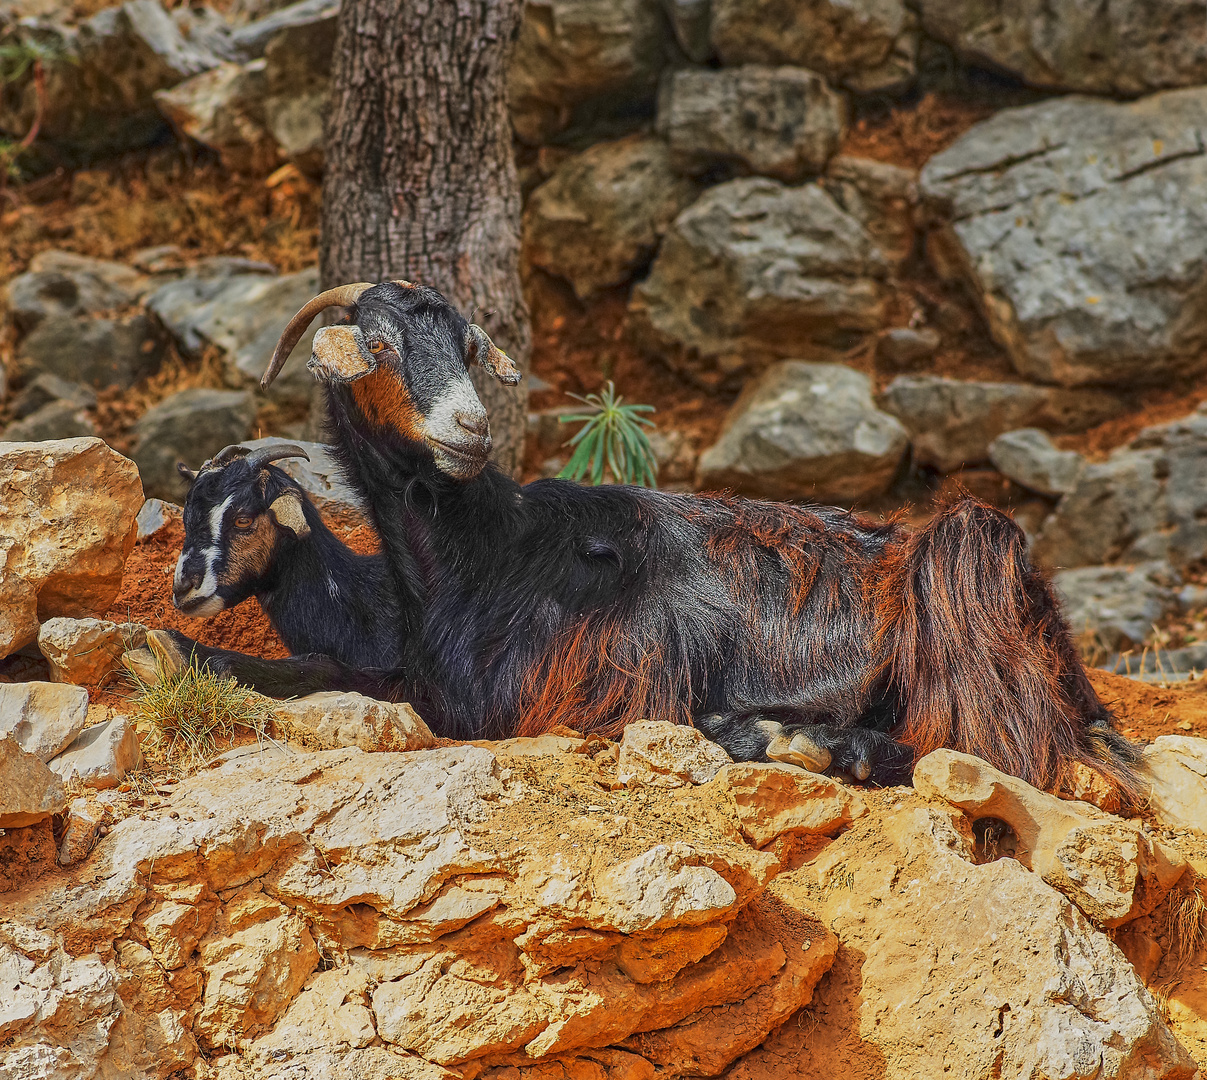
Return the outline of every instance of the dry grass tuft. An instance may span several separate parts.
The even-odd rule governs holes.
[[[157,681],[144,680],[135,675],[137,690],[132,699],[132,715],[139,727],[149,732],[151,745],[161,750],[168,761],[178,762],[187,767],[200,767],[241,732],[250,732],[263,739],[271,716],[266,700],[230,678],[219,677],[194,662],[177,672],[167,672],[160,667]]]

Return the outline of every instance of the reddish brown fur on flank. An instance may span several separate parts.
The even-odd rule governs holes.
[[[1103,773],[1127,802],[1130,777],[1112,771],[1108,755],[1092,756],[1077,736],[1074,724],[1085,731],[1099,704],[1070,645],[1049,587],[1026,561],[1022,534],[1007,522],[984,512],[985,508],[967,500],[942,510],[926,528],[897,542],[888,552],[881,571],[867,586],[875,611],[877,653],[882,659],[869,680],[886,679],[900,696],[901,712],[896,738],[913,748],[916,758],[944,747],[978,756],[1044,790],[1063,786],[1075,761]]]

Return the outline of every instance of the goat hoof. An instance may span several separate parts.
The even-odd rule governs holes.
[[[123,653],[121,660],[124,667],[141,683],[148,686],[158,685],[160,677],[154,654],[148,648],[140,648]]]
[[[188,658],[182,654],[176,643],[167,631],[159,630],[149,630],[147,634],[146,641],[149,649],[158,665],[160,672],[164,674],[177,674],[188,666]]]
[[[831,763],[831,754],[801,733],[789,737],[781,734],[772,739],[766,751],[768,759],[798,766],[811,772],[822,773]]]

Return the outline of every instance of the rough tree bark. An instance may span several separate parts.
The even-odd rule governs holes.
[[[513,155],[506,95],[506,64],[520,20],[522,0],[343,0],[333,62],[332,98],[327,120],[320,269],[324,288],[351,281],[402,278],[434,286],[492,337],[526,372],[531,345],[530,328],[519,275],[521,199]],[[475,370],[475,381],[490,416],[495,460],[507,471],[518,466],[525,426],[525,385],[507,389]]]

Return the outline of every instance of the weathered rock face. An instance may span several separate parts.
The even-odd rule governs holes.
[[[1161,736],[1142,750],[1141,770],[1149,785],[1149,805],[1156,818],[1167,826],[1207,832],[1207,740],[1182,736]]]
[[[889,813],[864,816],[806,866],[778,876],[769,890],[796,909],[817,913],[838,935],[842,946],[832,971],[816,993],[807,1024],[787,1024],[726,1074],[733,1080],[789,1076],[810,1080],[866,1075],[902,1080],[941,1075],[1189,1079],[1197,1068],[1160,1018],[1160,1009],[1118,949],[1067,900],[1012,858],[975,866],[969,826],[961,814],[922,805],[915,794],[902,792]]]
[[[598,95],[634,98],[652,94],[665,54],[664,24],[658,0],[526,0],[519,36],[511,58],[508,80],[508,94],[513,125],[519,138],[535,145],[568,125],[576,106]]]
[[[147,411],[134,427],[138,438],[133,454],[146,491],[152,496],[168,499],[182,499],[186,487],[177,470],[177,462],[184,461],[194,468],[227,445],[238,443],[249,433],[257,407],[250,392],[191,388],[174,393]]]
[[[66,794],[62,782],[36,755],[23,750],[14,738],[0,735],[0,829],[13,829],[25,827],[62,812],[66,805]],[[0,971],[4,971],[4,958],[0,955]]]
[[[743,762],[727,766],[719,771],[713,783],[723,791],[744,836],[756,846],[764,847],[785,833],[833,836],[868,811],[858,794],[832,778],[777,764]]]
[[[69,381],[88,383],[99,389],[112,385],[127,388],[157,370],[162,360],[165,342],[161,331],[143,314],[115,318],[87,319],[48,319],[35,328],[20,344],[16,368],[27,379],[46,372]]]
[[[991,442],[1000,435],[1019,428],[1034,427],[1058,433],[1083,431],[1121,412],[1125,404],[1118,396],[1097,390],[1068,390],[1017,383],[998,383],[966,381],[923,375],[905,375],[896,377],[880,396],[881,407],[901,420],[911,437],[915,462],[949,472],[963,465],[987,461]]]
[[[601,789],[598,768],[584,754],[545,759],[496,757],[484,747],[462,747],[411,754],[364,754],[354,749],[293,756],[262,764],[230,763],[187,780],[170,803],[146,817],[119,822],[75,874],[42,882],[0,921],[0,960],[13,1001],[0,1067],[21,1072],[37,1059],[100,1076],[164,1077],[194,1060],[197,1046],[237,1048],[248,1063],[338,1066],[356,1076],[443,1076],[437,1065],[473,1072],[546,1062],[575,1076],[598,1060],[635,1069],[718,1073],[806,1002],[834,957],[835,939],[819,924],[757,899],[779,861],[746,845],[731,824],[682,792],[623,793]],[[652,811],[695,816],[694,838],[666,843],[650,825]],[[554,793],[592,791],[596,803],[567,812]],[[61,1019],[70,1013],[80,1027],[64,1033]],[[56,1021],[40,1003],[60,1001]]]
[[[838,204],[865,228],[877,247],[893,268],[899,268],[914,251],[916,236],[915,220],[919,198],[915,171],[887,163],[849,155],[842,155],[830,161],[821,182]],[[926,355],[934,352],[938,345],[937,340]],[[924,336],[935,331],[914,331]]]
[[[46,372],[30,380],[14,398],[11,407],[12,415],[18,420],[27,417],[48,405],[64,402],[79,410],[96,406],[97,395],[91,388],[76,382],[72,382]]]
[[[1198,85],[1207,82],[1207,29],[1194,4],[1181,0],[1155,0],[1139,5],[1116,0],[1089,9],[1074,2],[1045,3],[1040,0],[1026,0],[996,10],[974,0],[921,0],[918,6],[926,33],[948,44],[969,60],[1009,71],[1036,86],[1107,95],[1136,95],[1163,88]]]
[[[1207,326],[1200,297],[1207,272],[1207,219],[1202,194],[1207,188],[1207,154],[1203,151],[1207,89],[1165,92],[1128,104],[1074,97],[1059,98],[1030,107],[1004,110],[975,127],[927,163],[920,176],[923,195],[949,224],[932,236],[931,248],[944,271],[964,275],[978,295],[994,336],[1008,351],[1017,370],[1028,377],[1064,385],[1157,383],[1171,376],[1187,377],[1202,369]]]
[[[559,166],[550,179],[532,192],[525,209],[523,228],[524,257],[533,265],[570,282],[578,296],[585,298],[599,290],[625,282],[648,262],[671,222],[697,195],[696,184],[672,171],[667,145],[661,140],[644,136],[632,136],[613,142],[598,143]]]
[[[904,71],[895,70],[895,49],[910,28],[909,14],[902,0],[810,0],[806,4],[790,0],[712,0],[712,40],[717,53],[726,64],[748,63],[799,64],[836,79],[852,76],[859,78],[859,90],[897,85],[912,74],[912,64]]]
[[[225,57],[214,51],[214,35],[185,33],[156,0],[130,0],[121,6],[104,9],[76,28],[65,29],[48,24],[27,26],[22,34],[51,51],[46,65],[46,105],[41,124],[42,135],[79,158],[90,158],[148,144],[164,130],[152,97],[153,92],[215,66]],[[36,94],[29,74],[6,90],[0,105],[0,129],[21,136],[29,129],[36,112]]]
[[[687,375],[713,382],[744,369],[758,370],[781,358],[827,359],[856,345],[883,323],[888,265],[865,228],[816,183],[792,189],[770,179],[745,178],[712,187],[676,219],[667,234],[647,280],[636,287],[630,310],[633,331],[642,347],[663,357]]]
[[[718,442],[700,457],[699,482],[706,487],[730,487],[740,492],[774,498],[808,497],[819,500],[851,501],[885,493],[909,444],[902,424],[874,406],[869,377],[841,365],[783,361],[747,386],[732,408]]]
[[[34,681],[19,683],[0,684],[0,737],[12,738],[22,750],[33,755],[43,762],[48,762],[69,746],[84,728],[87,719],[88,693],[83,687]]]
[[[81,256],[71,252],[48,250],[38,253],[30,260],[30,270],[11,279],[6,288],[5,302],[10,315],[19,331],[27,333],[45,320],[63,319],[109,311],[135,302],[147,288],[148,280],[137,271],[123,264]]]
[[[77,618],[98,615],[109,609],[120,587],[123,567],[135,539],[135,517],[144,499],[136,465],[93,437],[45,443],[0,443],[0,488],[6,495],[0,502],[0,658],[35,640],[40,620],[60,615]]]
[[[1107,814],[1086,803],[1060,800],[992,767],[980,759],[950,750],[937,750],[923,758],[915,767],[914,786],[920,795],[940,798],[964,811],[971,819],[990,817],[1008,823],[1017,838],[1017,858],[1072,901],[1089,918],[1101,926],[1116,927],[1153,911],[1189,867],[1181,855],[1157,842],[1139,826]]]
[[[1073,490],[1085,461],[1076,451],[1060,451],[1052,442],[1047,433],[1037,428],[1024,428],[1000,434],[989,446],[988,455],[995,468],[1020,485],[1044,495],[1058,496]]]
[[[13,442],[39,442],[58,439],[84,437],[96,434],[95,426],[84,410],[68,402],[58,401],[44,405],[22,419],[8,425],[0,433],[0,441]]]
[[[1197,412],[1181,420],[1145,429],[1128,446],[1113,452],[1106,461],[1086,464],[1073,487],[1042,525],[1034,547],[1034,556],[1048,565],[1074,567],[1112,562],[1136,562],[1163,558],[1179,568],[1207,553],[1207,413]]]
[[[702,172],[718,164],[735,164],[740,170],[792,182],[821,172],[836,150],[845,131],[846,111],[844,96],[832,90],[821,76],[804,68],[745,65],[737,68],[717,70],[680,70],[667,75],[660,93],[657,130],[667,139],[675,166],[688,172]]]
[[[110,673],[121,669],[121,653],[145,645],[146,627],[136,623],[116,623],[95,618],[75,619],[57,617],[43,622],[38,633],[38,647],[49,663],[51,681],[96,686]]]
[[[85,728],[65,750],[48,763],[49,768],[67,782],[77,782],[86,788],[105,789],[117,786],[128,772],[138,768],[142,760],[140,742],[134,724],[124,716],[118,715],[102,723]]]
[[[722,748],[711,742],[694,728],[665,721],[647,721],[629,725],[624,731],[618,757],[618,779],[620,783],[672,788],[705,783],[732,760]]]
[[[275,725],[286,738],[317,749],[356,747],[364,751],[407,751],[431,748],[436,740],[422,720],[409,705],[380,702],[355,693],[326,692],[313,694],[297,699],[271,703]]]
[[[229,376],[234,385],[258,383],[284,326],[301,307],[318,292],[318,271],[313,269],[279,277],[272,276],[272,267],[243,260],[211,260],[201,261],[190,274],[155,291],[148,299],[147,308],[163,323],[187,355],[197,355],[207,342],[224,350]],[[303,361],[309,358],[315,327],[302,338],[274,387],[281,387],[276,397],[293,401],[309,400],[314,385]]]
[[[1149,636],[1154,625],[1177,608],[1180,578],[1163,559],[1121,566],[1094,566],[1057,571],[1052,580],[1061,599],[1065,619],[1076,635],[1087,635],[1098,644],[1109,649],[1123,649],[1141,645]]]

